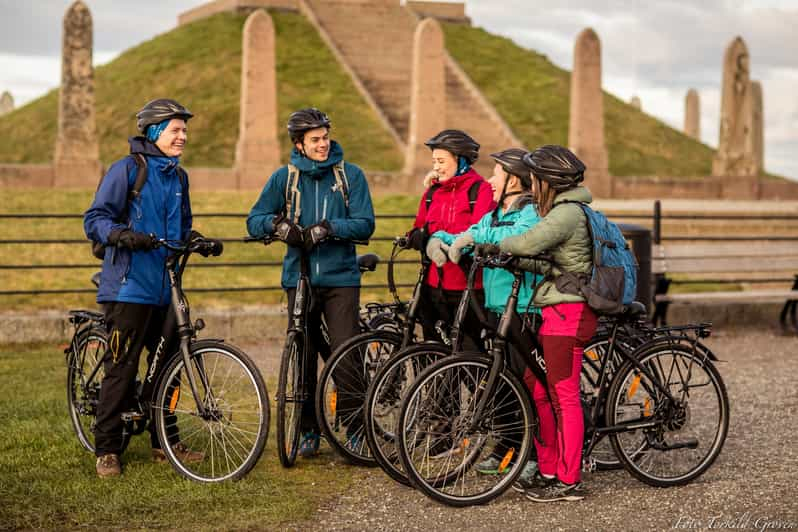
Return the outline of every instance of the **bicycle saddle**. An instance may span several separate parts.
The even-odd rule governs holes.
[[[373,253],[367,253],[369,254],[359,255],[357,257],[358,266],[361,272],[370,271],[375,271],[377,265],[380,261],[380,257]]]
[[[95,286],[95,287],[99,288],[100,282],[101,272],[95,272],[91,277],[91,281]]]
[[[647,309],[644,304],[638,301],[634,301],[629,305],[625,306],[622,313],[624,317],[629,318],[635,318],[647,315]]]

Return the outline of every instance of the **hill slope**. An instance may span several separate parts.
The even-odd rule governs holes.
[[[239,114],[241,45],[244,15],[221,14],[173,30],[130,49],[108,64],[95,69],[96,109],[101,158],[104,163],[111,162],[127,153],[126,137],[136,134],[134,114],[147,100],[168,95],[182,102],[197,115],[190,123],[189,144],[184,161],[184,165],[226,167],[232,166],[238,132]],[[330,114],[334,126],[333,136],[342,142],[346,157],[369,169],[395,170],[401,168],[402,156],[391,139],[309,23],[299,14],[272,11],[276,34],[276,48],[279,124],[285,124],[291,111],[302,107],[317,106]],[[0,136],[6,140],[0,147],[0,162],[48,162],[52,157],[57,128],[57,90],[52,92],[0,118]],[[282,154],[288,154],[290,141],[281,125]]]

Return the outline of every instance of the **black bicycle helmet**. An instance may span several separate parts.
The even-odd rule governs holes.
[[[460,130],[447,129],[442,131],[424,143],[432,150],[437,149],[443,149],[448,151],[456,156],[461,156],[465,158],[470,166],[478,159],[478,153],[480,146],[471,136]]]
[[[490,155],[506,172],[517,177],[521,182],[523,188],[527,190],[531,188],[530,168],[524,164],[523,157],[529,152],[519,148],[510,148]]]
[[[573,152],[563,146],[555,145],[545,145],[524,156],[523,161],[535,176],[548,183],[555,191],[563,191],[575,187],[584,180],[585,165]]]
[[[178,118],[187,121],[194,116],[190,111],[174,100],[170,99],[157,99],[149,102],[136,114],[138,130],[143,134],[149,125],[158,124],[167,119]]]
[[[305,108],[297,111],[291,114],[287,123],[287,127],[292,143],[301,143],[304,138],[304,134],[308,131],[322,127],[330,129],[331,122],[328,116],[323,112],[316,108]]]

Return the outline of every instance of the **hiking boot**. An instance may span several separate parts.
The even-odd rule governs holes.
[[[314,456],[318,454],[320,445],[320,435],[314,432],[306,432],[304,435],[299,447],[298,453],[300,457],[306,458]]]
[[[574,501],[583,500],[586,494],[586,490],[581,482],[577,482],[573,484],[566,484],[558,480],[544,488],[540,489],[528,490],[525,495],[530,500],[537,502]]]
[[[199,451],[194,451],[189,448],[182,442],[178,442],[172,446],[172,449],[175,453],[181,462],[190,463],[195,463],[203,461],[206,453]],[[167,461],[167,457],[164,451],[160,448],[152,448],[152,459],[156,462],[163,462]]]
[[[556,482],[556,477],[546,477],[541,474],[539,470],[534,470],[533,474],[525,478],[523,472],[513,485],[512,488],[519,493],[525,493],[530,490],[532,491],[544,489],[550,485]]]
[[[348,436],[344,446],[346,448],[357,454],[361,454],[362,449],[363,445],[363,441],[361,437],[357,434],[353,434]]]
[[[121,475],[121,463],[118,454],[106,454],[97,458],[96,463],[96,469],[97,475],[101,478],[117,477]]]

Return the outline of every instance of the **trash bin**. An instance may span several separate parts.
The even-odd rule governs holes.
[[[639,267],[637,283],[637,292],[636,299],[645,305],[650,314],[651,307],[653,302],[651,280],[652,256],[651,252],[652,246],[652,233],[650,229],[640,226],[632,224],[618,224],[625,238],[630,242],[632,251],[636,258]]]

